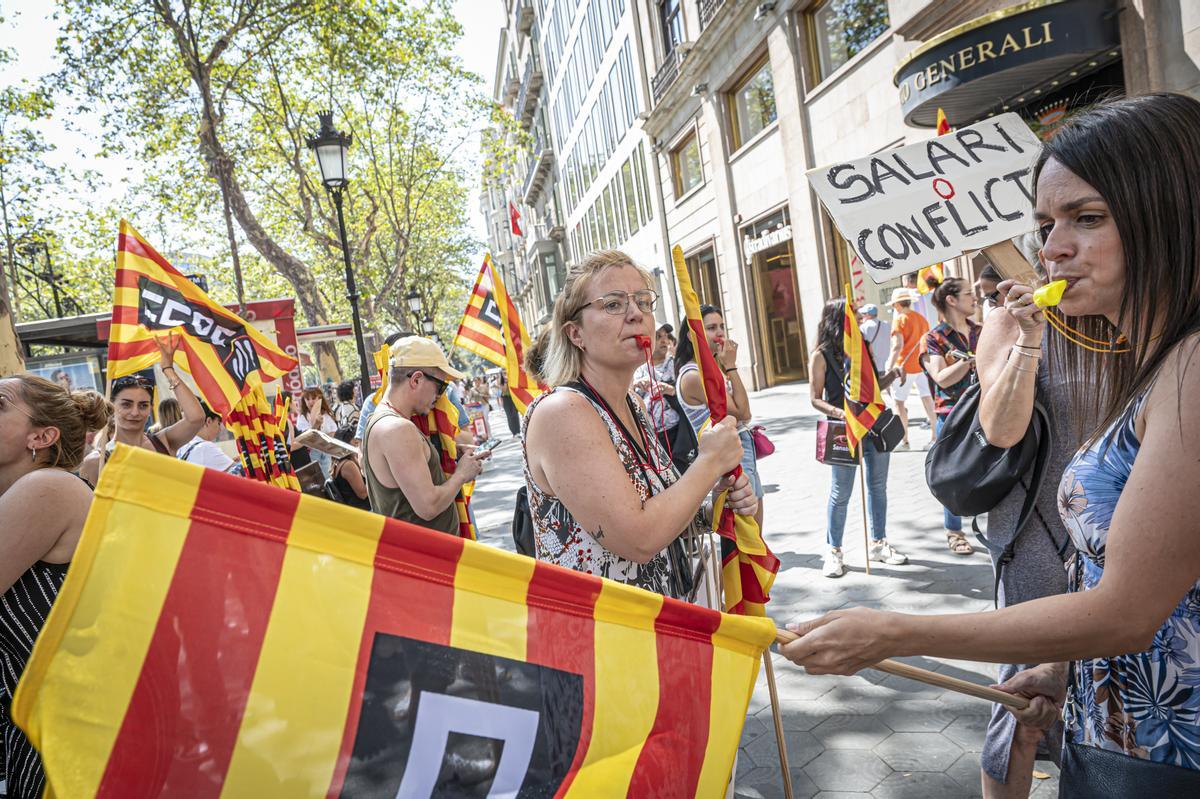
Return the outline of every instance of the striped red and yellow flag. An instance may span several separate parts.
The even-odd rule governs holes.
[[[852,300],[848,299],[845,304],[843,345],[849,360],[844,393],[844,408],[848,443],[852,454],[857,451],[858,443],[865,437],[880,415],[885,407],[879,387],[873,362],[857,321]],[[850,285],[846,284],[846,296],[850,297]]]
[[[233,433],[241,460],[244,476],[294,491],[301,491],[300,484],[293,467],[286,441],[287,398],[285,392],[279,391],[273,403],[268,403],[261,387],[255,387],[240,400],[227,417],[227,425]]]
[[[474,285],[453,343],[500,367],[507,367],[503,322],[493,285],[490,255],[486,255]]]
[[[110,380],[152,367],[161,358],[153,339],[170,330],[182,331],[182,345],[175,355],[175,365],[191,375],[200,394],[213,410],[225,418],[250,389],[289,373],[298,363],[252,326],[218,304],[166,261],[126,220],[121,220],[118,239],[115,289],[108,350],[108,376]]]
[[[780,562],[767,546],[759,526],[753,517],[737,515],[725,507],[726,492],[722,492],[714,504],[713,528],[722,540],[722,574],[724,586],[723,606],[726,612],[759,616],[766,616],[765,608]],[[725,375],[718,365],[708,345],[699,308],[699,301],[693,289],[681,247],[672,247],[673,264],[688,323],[687,334],[691,339],[701,376],[711,421],[718,422],[727,415]],[[739,464],[732,474],[740,475],[742,470]]]
[[[489,795],[565,797],[629,796],[720,797],[725,791],[761,655],[775,634],[770,620],[728,615],[316,498],[268,486],[120,445],[104,471],[69,574],[17,690],[12,715],[43,756],[49,795],[64,797],[217,796],[443,796],[451,785],[491,783]]]
[[[952,130],[947,118],[943,109],[939,107],[937,110],[936,129],[936,134],[940,136],[950,132]]]
[[[428,416],[412,416],[413,423],[428,437],[438,453],[443,472],[447,475],[453,474],[457,468],[458,446],[455,436],[461,431],[458,422],[458,411],[444,391],[438,398]],[[470,499],[473,493],[474,481],[464,485],[455,501],[459,524],[459,536],[476,541],[476,530],[471,520]]]
[[[529,375],[524,367],[524,353],[530,348],[531,342],[515,305],[507,293],[501,276],[489,255],[486,254],[455,338],[455,344],[505,369],[509,394],[519,414],[523,415],[527,406],[547,388]]]

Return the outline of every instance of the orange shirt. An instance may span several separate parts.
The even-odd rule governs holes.
[[[893,320],[892,336],[901,338],[901,361],[907,374],[919,374],[922,370],[919,363],[919,355],[926,335],[930,329],[929,323],[922,314],[912,310],[908,310],[896,314]]]

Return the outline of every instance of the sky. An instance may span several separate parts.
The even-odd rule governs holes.
[[[51,18],[53,5],[43,0],[4,0],[0,5],[0,12],[6,21],[0,27],[0,47],[10,48],[18,54],[16,62],[7,66],[0,78],[0,86],[35,80],[59,67],[54,55],[54,43],[59,28]],[[490,95],[494,74],[499,33],[504,23],[504,0],[455,0],[454,14],[463,26],[463,36],[455,49],[465,68],[482,76],[485,90]],[[82,133],[68,129],[58,117],[40,125],[48,141],[57,147],[52,160],[79,167],[89,167],[99,172],[108,183],[107,194],[102,188],[101,201],[117,197],[122,193],[120,182],[132,172],[136,164],[123,158],[96,158],[98,145]],[[475,132],[459,152],[474,170],[470,180],[471,191],[468,201],[469,220],[476,238],[486,242],[487,229],[478,205],[479,134]],[[99,119],[83,117],[75,121],[78,126],[94,128],[102,123]],[[213,231],[214,235],[223,240],[223,231]]]

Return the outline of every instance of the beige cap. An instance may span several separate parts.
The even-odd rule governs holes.
[[[909,289],[905,288],[895,288],[888,305],[894,305],[899,302],[914,302],[913,292]]]
[[[431,339],[418,336],[409,336],[397,340],[391,347],[391,366],[412,369],[427,367],[437,368],[455,381],[464,378],[465,374],[451,367],[441,347]]]

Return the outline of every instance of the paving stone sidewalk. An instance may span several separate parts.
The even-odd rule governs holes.
[[[848,573],[839,580],[821,576],[830,470],[814,460],[817,415],[809,404],[807,385],[793,384],[751,394],[754,416],[778,447],[775,454],[759,463],[765,490],[765,535],[781,563],[769,609],[778,623],[807,619],[841,607],[862,606],[917,613],[983,611],[991,608],[992,572],[986,553],[963,557],[948,552],[942,533],[941,509],[926,488],[923,471],[925,451],[894,453],[889,472],[888,539],[910,557],[908,565],[895,567],[873,564],[870,577],[864,573],[862,514],[856,484],[844,540]],[[851,797],[979,797],[979,754],[991,704],[869,669],[854,677],[809,675],[778,656],[773,656],[794,796],[847,799]],[[749,799],[771,799],[784,795],[766,679],[761,674],[748,708],[737,766],[736,795]],[[512,550],[509,532],[515,491],[523,484],[519,441],[510,438],[497,448],[493,463],[479,483],[474,504],[482,541]],[[961,661],[912,657],[912,664],[982,684],[995,681],[994,666]],[[1036,781],[1031,797],[1057,796],[1057,770],[1050,764],[1038,763],[1050,778]],[[910,435],[914,448],[928,443],[929,432],[913,424]],[[507,431],[501,414],[492,414],[493,430]],[[915,399],[910,404],[910,419],[922,416]]]

